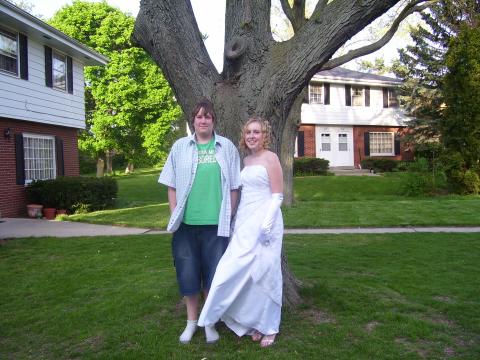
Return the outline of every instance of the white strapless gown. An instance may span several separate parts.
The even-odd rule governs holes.
[[[244,168],[241,173],[242,187],[241,198],[236,217],[234,231],[228,247],[219,263],[207,298],[199,318],[198,326],[206,326],[214,324],[220,319],[239,336],[251,334],[254,329],[264,334],[278,334],[281,314],[282,292],[281,254],[283,232],[283,221],[281,211],[277,212],[271,234],[270,246],[264,246],[260,240],[260,227],[263,221],[270,202],[271,194],[268,175],[265,167],[258,165],[251,165]]]

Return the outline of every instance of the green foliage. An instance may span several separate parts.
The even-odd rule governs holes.
[[[464,25],[457,39],[453,39],[447,57],[448,72],[445,78],[444,96],[446,104],[445,112],[441,124],[442,135],[441,140],[448,152],[452,151],[460,153],[465,162],[465,167],[469,169],[480,161],[480,51],[480,26],[471,28]]]
[[[55,14],[50,23],[65,33],[109,57],[109,63],[103,67],[89,67],[85,69],[86,93],[87,131],[81,132],[79,146],[82,151],[95,158],[107,151],[122,155],[131,164],[138,164],[146,158],[152,163],[162,162],[175,136],[176,123],[181,118],[181,110],[175,100],[171,89],[159,69],[142,49],[132,47],[131,38],[135,19],[104,2],[89,2],[77,0],[70,5],[65,6]]]
[[[399,194],[409,196],[432,195],[437,191],[436,181],[436,177],[441,177],[443,173],[437,175],[426,158],[418,158],[418,159],[410,163],[406,173],[402,180],[401,184],[399,188]]]
[[[46,207],[51,207],[59,209],[66,209],[71,212],[78,208],[93,210],[104,209],[113,205],[118,192],[118,188],[116,180],[110,177],[101,178],[87,177],[58,177],[60,178],[49,180],[41,180],[32,182],[26,189],[26,195],[29,202],[42,204]]]
[[[309,157],[303,157],[299,158],[294,158],[293,169],[294,176],[305,176],[324,175],[328,174],[329,161],[324,159]]]
[[[402,104],[410,115],[416,118],[410,122],[411,134],[408,140],[415,144],[415,148],[421,143],[434,141],[440,136],[439,121],[442,116],[442,109],[445,102],[444,94],[442,90],[444,83],[444,77],[447,70],[445,58],[451,39],[456,37],[462,24],[473,24],[480,11],[480,6],[477,0],[441,0],[430,4],[429,10],[421,13],[423,25],[411,29],[410,34],[414,43],[399,51],[400,59],[393,67],[395,74],[404,81],[400,99]]]
[[[363,169],[372,169],[376,172],[390,172],[396,170],[398,162],[400,161],[387,158],[378,158],[371,157],[361,160],[361,165]]]

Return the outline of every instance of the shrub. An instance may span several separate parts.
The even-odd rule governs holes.
[[[397,163],[399,163],[399,161],[391,159],[383,158],[366,158],[362,160],[361,161],[361,165],[363,169],[372,169],[376,172],[390,172],[394,170],[397,166]]]
[[[451,152],[443,155],[442,160],[446,175],[449,187],[452,192],[463,194],[478,194],[480,187],[480,181],[478,167],[475,165],[469,169],[462,155],[458,152]]]
[[[99,210],[113,205],[118,191],[117,183],[115,179],[111,177],[98,178],[90,177],[59,177],[58,179],[34,181],[26,188],[27,198],[30,202],[40,203],[46,207],[54,207],[58,209],[66,209],[71,212],[77,209]]]
[[[324,175],[328,174],[329,161],[324,159],[308,157],[304,157],[300,158],[294,158],[293,169],[294,176],[307,176]]]
[[[478,174],[474,171],[471,168],[464,173],[464,180],[463,178],[464,186],[464,193],[477,195],[479,193],[480,187],[480,178]]]
[[[431,195],[437,192],[437,187],[439,182],[443,184],[444,182],[444,173],[441,171],[436,171],[435,167],[432,168],[427,158],[419,158],[415,161],[410,163],[400,185],[400,194],[408,196]]]

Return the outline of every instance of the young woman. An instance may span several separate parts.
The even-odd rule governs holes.
[[[283,222],[280,207],[283,197],[283,179],[281,166],[276,154],[268,150],[270,139],[270,127],[267,121],[256,117],[248,120],[243,129],[239,147],[248,154],[244,160],[244,167],[241,173],[242,190],[240,202],[236,217],[233,235],[226,251],[218,264],[210,290],[198,322],[199,326],[212,326],[220,319],[239,336],[249,335],[263,347],[272,345],[279,330],[282,300],[281,252],[283,232]]]

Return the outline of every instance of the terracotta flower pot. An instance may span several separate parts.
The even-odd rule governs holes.
[[[56,215],[56,209],[54,208],[44,208],[43,210],[43,214],[46,219],[49,220],[54,220]]]
[[[27,204],[27,212],[29,217],[32,218],[41,218],[42,216],[42,211],[43,205],[35,204]]]

